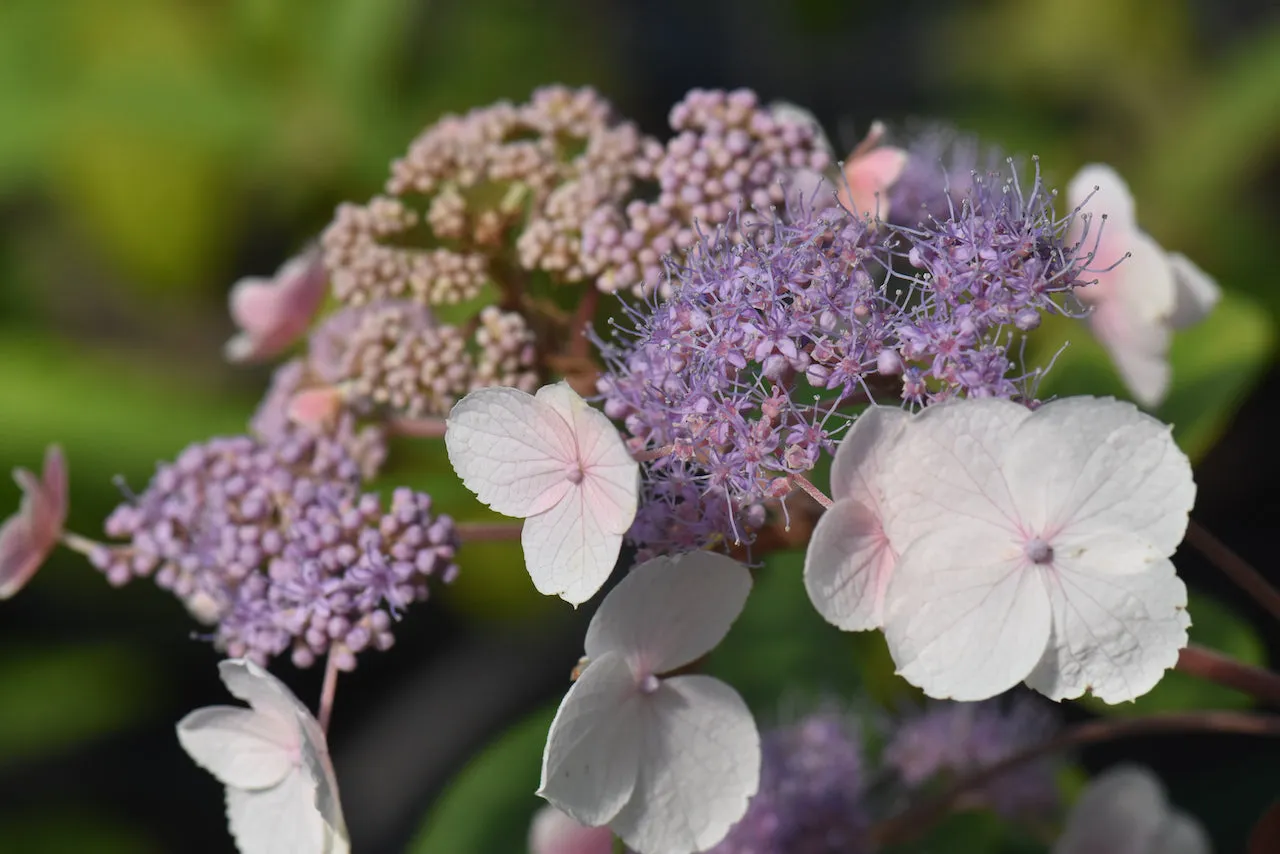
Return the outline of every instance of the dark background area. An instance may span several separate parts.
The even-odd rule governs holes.
[[[1275,246],[1280,214],[1280,15],[1269,1],[1039,0],[860,2],[518,0],[193,2],[141,0],[113,3],[12,0],[0,8],[0,469],[37,465],[46,441],[63,442],[72,467],[72,529],[95,537],[119,494],[111,479],[119,473],[136,489],[185,443],[240,430],[270,374],[223,364],[227,289],[241,275],[269,273],[326,225],[337,202],[370,197],[414,134],[441,115],[505,98],[522,101],[540,83],[592,84],[647,132],[666,138],[666,112],[690,87],[745,87],[813,109],[839,149],[848,150],[874,117],[901,128],[923,119],[944,120],[1015,152],[1040,154],[1050,182],[1062,186],[1081,163],[1103,159],[1130,178],[1144,224],[1162,243],[1190,254],[1270,330],[1280,312]],[[17,599],[0,604],[0,851],[227,852],[219,786],[178,748],[172,725],[194,707],[229,701],[216,678],[217,652],[197,638],[182,607],[147,582],[114,591],[78,556],[61,552]],[[562,693],[589,615],[537,599],[519,565],[470,566],[454,589],[408,613],[390,653],[367,655],[339,687],[331,740],[355,850],[369,854],[401,850],[446,782],[494,733]],[[1280,460],[1273,447],[1280,371],[1257,363],[1240,368],[1251,389],[1197,469],[1200,491],[1195,517],[1275,580]],[[1090,770],[1129,757],[1155,767],[1176,800],[1208,824],[1220,851],[1237,851],[1263,805],[1280,795],[1280,745],[1220,736],[1187,736],[1100,746],[1082,754]],[[1176,561],[1187,583],[1244,616],[1264,641],[1270,661],[1280,660],[1280,634],[1271,620],[1185,546]],[[284,662],[275,670],[308,702],[319,695],[320,672],[296,672]],[[17,490],[3,489],[0,511],[17,504]]]

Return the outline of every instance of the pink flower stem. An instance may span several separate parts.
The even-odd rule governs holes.
[[[480,522],[475,523],[459,522],[455,524],[455,529],[463,543],[474,541],[516,540],[521,537],[522,523],[518,522],[507,523],[499,522],[490,523]]]
[[[69,531],[64,531],[61,536],[61,541],[63,545],[87,557],[91,556],[94,551],[100,548],[105,548],[104,544],[98,542]]]
[[[1192,644],[1180,651],[1176,669],[1190,675],[1246,693],[1269,705],[1280,708],[1280,675],[1267,670],[1246,664],[1216,651]]]
[[[334,703],[339,672],[335,655],[331,649],[327,657],[317,719],[321,729],[327,736]]]
[[[391,419],[388,423],[389,430],[396,435],[418,438],[440,438],[445,435],[446,425],[445,420],[438,418],[420,418],[398,417]]]
[[[833,501],[804,476],[799,474],[791,474],[789,477],[790,482],[801,489],[816,501],[820,505],[825,509],[832,506]]]
[[[1192,518],[1188,525],[1185,539],[1203,555],[1275,617],[1280,620],[1280,592],[1267,581],[1265,577]]]
[[[651,450],[637,451],[632,453],[633,458],[638,462],[647,462],[662,458],[674,452],[676,446],[669,444]]]
[[[1215,732],[1280,737],[1280,715],[1219,711],[1157,714],[1131,718],[1091,720],[1069,728],[1053,738],[1019,752],[961,780],[939,795],[923,801],[872,828],[871,837],[877,848],[900,844],[917,838],[948,813],[964,793],[984,786],[1012,769],[1050,754],[1078,746],[1129,737],[1194,732]]]

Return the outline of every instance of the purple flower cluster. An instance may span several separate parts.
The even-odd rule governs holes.
[[[145,491],[118,507],[105,522],[108,535],[128,543],[96,547],[89,559],[117,586],[137,577],[154,576],[158,585],[173,592],[199,620],[215,626],[214,642],[231,656],[248,656],[265,665],[273,657],[291,648],[295,664],[306,667],[331,650],[339,667],[350,669],[362,648],[390,646],[392,617],[411,602],[426,599],[428,578],[438,577],[449,583],[457,571],[452,561],[458,542],[451,518],[432,515],[430,497],[399,489],[385,512],[375,494],[359,494],[359,466],[336,441],[319,436],[295,432],[272,444],[246,436],[215,438],[189,447],[172,463],[162,464]]]
[[[726,838],[710,851],[714,854],[855,854],[869,850],[867,836],[869,821],[863,797],[866,780],[858,735],[850,723],[841,716],[827,714],[809,717],[792,726],[773,731],[763,737],[760,787],[743,818],[733,827]]]
[[[737,243],[728,227],[703,241],[669,274],[672,294],[664,303],[629,311],[635,327],[598,344],[609,368],[598,382],[607,415],[623,421],[634,449],[660,452],[646,467],[643,503],[629,537],[650,554],[708,545],[725,536],[739,541],[764,514],[761,503],[785,497],[827,451],[853,414],[851,407],[892,396],[918,407],[957,395],[974,397],[1026,395],[1037,374],[1019,373],[1013,356],[1019,335],[1037,325],[1042,312],[1061,311],[1054,299],[1083,283],[1087,254],[1067,238],[1070,220],[1057,217],[1037,172],[1028,189],[1015,177],[975,176],[965,195],[951,199],[949,217],[916,227],[876,225],[835,206],[821,211],[802,205],[765,224],[741,215],[735,231],[748,237]]]
[[[665,146],[648,145],[641,148],[633,166],[636,181],[657,184],[657,197],[651,200],[633,199],[623,208],[611,204],[598,208],[582,226],[582,250],[587,270],[598,275],[597,286],[606,292],[630,288],[642,295],[665,289],[662,258],[672,253],[683,253],[698,242],[698,228],[716,228],[732,221],[734,213],[749,205],[763,211],[785,203],[784,182],[797,172],[825,170],[832,158],[818,129],[809,121],[760,105],[755,93],[746,89],[727,91],[694,89],[670,111],[669,125],[676,133]]]
[[[1022,696],[1006,703],[996,700],[975,703],[936,702],[899,722],[882,752],[881,760],[908,789],[916,789],[938,780],[967,775],[989,767],[1054,735],[1058,722],[1045,704],[1031,697]],[[1021,764],[972,793],[974,805],[988,807],[1009,818],[1043,815],[1059,805],[1052,760],[1044,759]]]

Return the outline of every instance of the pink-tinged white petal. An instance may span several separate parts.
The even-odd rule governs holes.
[[[314,785],[305,775],[296,773],[288,776],[280,785],[266,790],[250,791],[230,787],[226,789],[226,808],[229,828],[240,854],[348,854],[350,847],[345,835],[322,821],[314,805]]]
[[[1032,414],[1025,406],[1005,400],[989,398],[946,402],[927,408],[912,418],[881,464],[885,529],[895,550],[901,555],[921,537],[937,529],[939,518],[963,520],[966,525],[980,526],[992,537],[996,532],[1019,533],[1018,509],[999,464],[1016,429]]]
[[[847,498],[836,502],[824,512],[813,532],[806,552],[804,575],[806,589],[815,608],[828,622],[845,631],[859,631],[878,628],[883,624],[885,594],[897,559],[878,515],[862,502]]]
[[[633,849],[641,854],[685,854],[706,850],[721,841],[744,813],[759,784],[761,756],[759,735],[751,713],[737,692],[723,682],[707,676],[691,675],[666,679],[644,706],[639,776],[633,796],[612,821],[610,827]]]
[[[879,508],[881,489],[880,485],[881,473],[886,456],[891,452],[894,442],[910,419],[910,414],[898,407],[872,406],[867,408],[857,419],[841,441],[834,456],[831,471],[832,499],[854,498],[873,508]]]
[[[724,555],[700,551],[655,558],[636,567],[608,594],[591,621],[585,641],[586,655],[592,659],[613,651],[625,657],[636,672],[660,674],[679,668],[705,655],[720,642],[743,609],[752,585],[751,574],[743,565]]]
[[[450,462],[466,486],[484,503],[496,511],[508,516],[525,517],[542,513],[554,506],[570,491],[571,483],[567,474],[577,463],[575,439],[570,426],[551,406],[520,390],[497,387],[471,392],[454,406],[448,417],[445,439]]]
[[[859,417],[839,445],[832,464],[831,487],[835,504],[824,513],[813,533],[806,554],[804,579],[811,600],[822,617],[842,629],[853,631],[877,628],[882,624],[884,595],[896,557],[885,530],[882,468],[911,416],[897,407],[871,406]]]
[[[1092,780],[1072,809],[1062,835],[1054,845],[1052,854],[1210,854],[1212,849],[1203,828],[1195,821],[1171,808],[1166,799],[1164,788],[1152,772],[1140,766],[1122,765],[1109,769]]]
[[[1186,591],[1172,564],[1139,538],[1117,534],[1105,534],[1055,545],[1053,565],[1045,568],[1053,614],[1053,635],[1043,657],[1026,680],[1028,686],[1054,700],[1075,699],[1088,691],[1109,704],[1132,700],[1150,691],[1177,662],[1179,651],[1187,645],[1190,620],[1186,611]],[[1146,568],[1136,573],[1131,566],[1146,559]]]
[[[543,593],[558,595],[576,605],[591,597],[609,576],[620,552],[622,537],[635,519],[640,471],[613,424],[563,382],[540,389],[536,396],[511,388],[492,388],[474,392],[458,403],[448,417],[445,438],[451,462],[466,486],[483,502],[505,515],[528,517],[522,533],[526,565],[536,587]]]
[[[890,214],[888,191],[898,179],[906,165],[908,158],[906,150],[890,146],[882,146],[852,157],[845,163],[843,174],[843,185],[839,192],[840,200],[849,210],[862,217],[887,219]]]
[[[621,654],[607,653],[589,663],[564,698],[552,722],[544,754],[538,794],[580,823],[589,826],[601,826],[611,821],[631,798],[637,784],[640,766],[642,713],[641,694],[634,675]]]
[[[984,523],[969,524],[959,512],[955,523],[913,542],[901,555],[889,585],[886,601],[884,633],[899,674],[933,698],[973,701],[992,697],[1022,682],[1041,659],[1050,637],[1051,608],[1043,577],[1012,539],[993,536],[995,529]]]
[[[568,485],[554,506],[544,512],[528,517],[522,526],[521,541],[527,570],[537,590],[545,595],[555,595],[576,606],[592,597],[612,573],[621,549],[623,533],[606,530],[602,525],[595,493],[586,483]]]
[[[576,446],[576,457],[593,510],[601,527],[611,533],[623,534],[630,528],[636,512],[638,499],[639,465],[628,450],[612,422],[601,412],[591,407],[565,381],[540,388],[535,399],[547,404],[569,424]]]
[[[1111,166],[1096,163],[1083,166],[1072,179],[1067,188],[1068,205],[1074,208],[1083,205],[1086,212],[1094,215],[1093,229],[1098,229],[1101,215],[1107,215],[1106,229],[1128,232],[1137,227],[1135,202],[1126,182]]]
[[[286,407],[287,418],[292,422],[314,430],[320,430],[335,422],[341,414],[344,403],[343,393],[337,388],[330,385],[303,390],[295,394],[290,398]]]
[[[1062,532],[1079,535],[1091,532],[1119,531],[1141,536],[1164,556],[1171,555],[1183,538],[1196,492],[1190,462],[1173,440],[1169,426],[1138,410],[1134,405],[1109,398],[1073,397],[1047,403],[1024,422],[1008,445],[1004,469],[1024,523],[1047,540]]]
[[[0,599],[7,599],[17,593],[34,575],[57,544],[62,535],[68,509],[68,477],[65,459],[59,447],[51,445],[46,451],[42,475],[38,478],[28,470],[16,469],[12,476],[24,494],[18,512],[6,520],[0,528]]]
[[[531,824],[528,844],[530,854],[612,854],[614,835],[608,827],[590,827],[582,825],[549,803],[536,813]]]
[[[301,337],[306,331],[325,296],[328,278],[319,248],[313,248],[285,263],[273,278],[247,277],[236,283],[230,292],[229,305],[232,318],[241,331],[226,344],[225,353],[228,360],[239,362],[265,360],[277,355]]]
[[[1168,255],[1175,286],[1175,306],[1168,323],[1175,329],[1182,329],[1198,323],[1208,315],[1221,299],[1221,291],[1216,281],[1182,253],[1173,252]]]
[[[1094,308],[1089,320],[1091,330],[1111,356],[1130,393],[1145,406],[1153,407],[1163,400],[1169,384],[1168,352],[1174,315],[1178,312],[1178,274],[1171,256],[1136,225],[1133,199],[1122,178],[1109,167],[1096,164],[1084,167],[1069,185],[1069,205],[1082,206],[1091,219],[1089,234],[1084,236],[1085,248],[1095,251],[1090,267],[1098,281],[1077,291],[1079,298]],[[1077,238],[1083,235],[1083,219],[1074,230]],[[1191,287],[1203,284],[1198,279]]]
[[[220,662],[219,673],[231,694],[250,703],[251,709],[212,707],[192,712],[178,724],[178,740],[193,758],[225,784],[229,827],[240,851],[261,854],[269,852],[327,852],[343,854],[350,849],[336,784],[323,732],[304,704],[280,681],[250,660],[237,659]]]

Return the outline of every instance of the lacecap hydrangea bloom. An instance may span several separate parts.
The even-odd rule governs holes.
[[[1107,350],[1131,395],[1145,407],[1155,407],[1165,398],[1170,380],[1168,353],[1174,331],[1195,324],[1207,316],[1221,296],[1217,284],[1185,255],[1166,251],[1137,226],[1134,200],[1122,178],[1110,166],[1091,164],[1081,169],[1068,185],[1068,201],[1087,212],[1080,220],[1081,229],[1092,218],[1101,223],[1093,264],[1097,281],[1079,292],[1078,297],[1093,309],[1088,316],[1090,329]]]
[[[760,781],[760,740],[750,711],[734,689],[712,676],[679,672],[718,645],[740,612],[752,586],[747,568],[723,555],[698,552],[673,558],[659,557],[635,567],[603,600],[588,628],[580,674],[555,714],[544,753],[539,794],[583,826],[608,826],[638,854],[688,854],[709,849],[742,817]]]
[[[252,661],[231,659],[219,663],[219,673],[228,690],[251,707],[210,706],[189,713],[177,726],[178,740],[187,753],[226,787],[227,822],[240,854],[346,854],[350,847],[324,731],[303,703],[280,681]]]
[[[899,674],[934,697],[973,700],[994,696],[1022,682],[1055,700],[1079,697],[1087,691],[1110,703],[1134,699],[1153,688],[1187,643],[1186,589],[1168,559],[1182,538],[1196,493],[1189,462],[1173,441],[1168,427],[1126,403],[1081,396],[1052,402],[1035,409],[999,399],[951,401],[910,416],[873,410],[866,430],[851,433],[849,457],[834,469],[846,489],[816,527],[805,562],[810,594],[821,613],[843,628],[869,628],[881,622]]]
[[[173,463],[162,464],[146,490],[121,504],[106,521],[107,534],[128,542],[90,547],[89,560],[116,586],[137,577],[153,577],[158,585],[173,592],[200,621],[214,626],[213,642],[232,657],[246,657],[263,664],[287,650],[296,666],[309,667],[317,658],[332,654],[339,669],[351,669],[360,650],[391,646],[393,620],[412,603],[427,598],[429,580],[451,581],[458,571],[452,560],[459,542],[451,518],[435,515],[428,495],[397,488],[387,509],[376,494],[359,492],[359,468],[337,444],[309,435],[278,444],[241,436],[217,438],[188,447]]]
[[[741,212],[736,229],[749,237],[736,243],[728,230],[709,235],[670,271],[670,299],[628,311],[633,329],[618,328],[600,347],[608,367],[598,383],[607,415],[623,422],[633,450],[657,457],[645,465],[641,508],[629,536],[647,555],[742,540],[765,516],[765,504],[786,497],[824,453],[830,452],[857,404],[895,398],[916,407],[958,397],[1033,397],[1037,373],[1019,365],[1019,336],[1039,324],[1042,313],[1063,311],[1058,300],[1089,280],[1081,239],[1068,239],[1072,218],[1055,214],[1052,194],[1036,177],[1026,184],[1015,174],[975,176],[964,194],[952,197],[948,216],[909,228],[871,221],[834,205],[807,204],[766,222]]]
[[[65,459],[59,446],[50,446],[46,452],[40,477],[25,469],[14,469],[13,476],[23,494],[20,509],[0,526],[0,599],[6,599],[16,594],[29,581],[56,546],[62,536],[68,510],[68,477]]]

